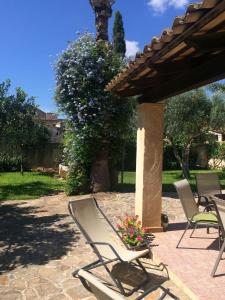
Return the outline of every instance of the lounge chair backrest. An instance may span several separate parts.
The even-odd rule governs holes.
[[[220,194],[221,192],[221,188],[219,180],[218,174],[214,173],[199,173],[201,174],[196,174],[196,180],[198,195],[200,196],[211,195]]]
[[[78,275],[85,287],[87,287],[95,296],[97,300],[124,300],[125,298],[114,291],[110,289],[105,285],[97,278],[88,272],[81,269],[78,273]]]
[[[91,198],[87,198],[79,200],[74,200],[69,202],[69,210],[71,215],[76,223],[88,242],[99,242],[108,243],[117,248],[121,245],[121,243],[118,237],[107,222],[105,220],[103,216],[98,209],[96,205],[95,199]],[[95,246],[101,255],[101,257],[104,257],[108,259],[112,259],[116,258],[116,257],[112,250],[107,246]]]
[[[185,213],[187,219],[190,220],[195,214],[199,213],[199,211],[189,184],[187,180],[185,179],[183,180],[181,180],[174,183],[174,185],[176,189]]]
[[[217,206],[215,206],[218,217],[219,223],[220,224],[223,236],[224,238],[225,236],[225,200],[221,200],[213,198],[213,200],[216,205]]]

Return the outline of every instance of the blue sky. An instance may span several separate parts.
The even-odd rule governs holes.
[[[1,39],[0,58],[0,81],[7,79],[11,79],[13,87],[20,86],[30,95],[37,97],[37,103],[44,111],[56,111],[57,107],[54,102],[54,88],[55,84],[54,73],[52,65],[56,59],[56,55],[67,47],[67,42],[76,39],[76,32],[82,32],[86,31],[95,32],[94,15],[89,4],[89,0],[2,0],[0,14],[0,35]],[[123,16],[125,31],[129,54],[132,54],[139,49],[143,50],[144,45],[150,42],[152,37],[160,34],[163,29],[171,26],[173,20],[176,15],[182,15],[184,12],[189,0],[117,0],[112,11],[120,10]],[[109,35],[111,39],[113,16],[110,21]]]

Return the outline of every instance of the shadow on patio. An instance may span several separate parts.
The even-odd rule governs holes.
[[[43,210],[39,207],[33,206],[23,206],[24,203],[20,202],[20,204],[3,204],[0,208],[0,274],[6,271],[10,271],[20,266],[25,267],[29,265],[42,265],[47,264],[50,260],[59,259],[69,251],[79,239],[79,235],[70,228],[70,223],[65,219],[69,216],[65,214],[58,214],[48,215],[47,211]]]

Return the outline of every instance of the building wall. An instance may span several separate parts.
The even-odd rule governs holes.
[[[46,145],[32,149],[32,151],[28,152],[27,161],[27,167],[31,169],[39,167],[50,168],[58,168],[61,156],[61,150],[62,148],[60,143],[47,143]]]

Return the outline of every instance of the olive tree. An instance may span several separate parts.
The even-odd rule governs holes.
[[[197,89],[172,98],[168,100],[166,104],[165,121],[165,141],[171,145],[173,149],[174,154],[182,170],[183,177],[187,178],[190,176],[189,169],[189,158],[191,146],[195,139],[199,138],[209,133],[210,128],[210,124],[211,102],[209,98],[203,89]]]

